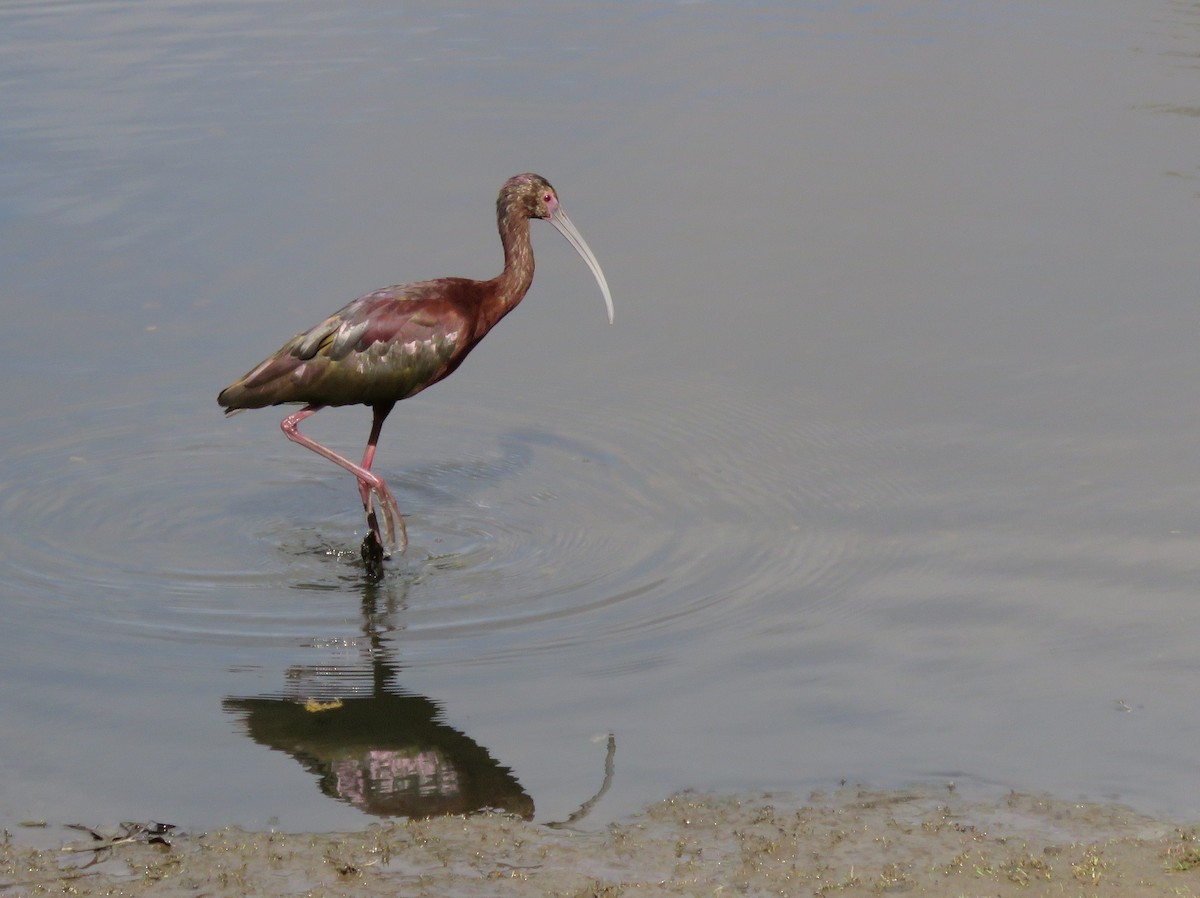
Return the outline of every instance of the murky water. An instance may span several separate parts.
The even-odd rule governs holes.
[[[1200,5],[1192,2],[519,4],[507,7],[228,2],[24,3],[0,8],[0,274],[3,448],[0,479],[0,821],[163,819],[192,827],[275,822],[289,829],[351,828],[378,814],[432,813],[493,804],[546,821],[565,819],[607,784],[588,821],[612,820],[679,788],[804,790],[848,777],[882,787],[942,781],[1124,800],[1148,812],[1198,816],[1195,634],[1200,626],[1200,434],[1191,399],[1199,379]],[[276,409],[221,419],[216,392],[295,333],[373,286],[446,274],[492,277],[501,261],[491,216],[499,183],[525,169],[549,176],[610,277],[618,312],[611,329],[590,274],[552,229],[534,224],[539,268],[531,294],[451,379],[394,411],[377,460],[406,513],[412,546],[374,584],[357,557],[364,528],[352,479],[281,436]],[[322,411],[309,432],[353,456],[366,438],[368,411]]]

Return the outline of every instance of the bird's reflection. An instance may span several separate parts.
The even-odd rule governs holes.
[[[533,817],[534,803],[509,769],[496,762],[484,747],[438,719],[440,707],[428,697],[406,693],[395,682],[402,667],[394,659],[395,643],[383,638],[404,598],[391,591],[381,598],[379,585],[369,581],[363,586],[363,634],[355,659],[343,665],[302,665],[291,668],[282,697],[229,697],[222,707],[239,716],[250,737],[264,746],[290,755],[317,776],[321,790],[372,815],[422,817],[495,808],[529,819]],[[369,693],[360,685],[369,680]],[[403,588],[393,581],[391,589]]]

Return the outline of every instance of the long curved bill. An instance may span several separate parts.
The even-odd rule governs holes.
[[[612,324],[614,319],[614,307],[610,291],[600,265],[584,239],[559,205],[547,220],[567,239],[587,264],[599,284],[605,301],[609,323]]]

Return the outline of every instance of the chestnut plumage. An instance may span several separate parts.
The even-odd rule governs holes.
[[[228,413],[294,402],[305,407],[280,422],[286,436],[355,474],[372,539],[385,552],[408,544],[403,520],[389,487],[371,468],[382,425],[396,402],[414,395],[451,374],[488,331],[519,303],[529,289],[535,269],[528,222],[534,218],[547,220],[567,238],[591,269],[601,289],[611,324],[614,309],[606,279],[592,252],[560,206],[556,192],[546,179],[532,173],[514,176],[504,183],[497,200],[497,220],[504,253],[504,268],[498,276],[485,282],[462,278],[445,278],[383,288],[353,300],[321,323],[296,337],[219,394],[218,402]],[[354,463],[299,432],[299,423],[323,407],[365,403],[373,409],[372,429],[361,464]],[[377,503],[384,519],[382,534],[372,504]]]

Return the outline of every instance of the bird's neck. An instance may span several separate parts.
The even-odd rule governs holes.
[[[534,275],[534,258],[531,244],[529,219],[523,216],[506,215],[502,209],[499,219],[499,229],[504,252],[504,269],[492,283],[492,300],[484,311],[485,322],[488,329],[518,304],[529,289]]]

